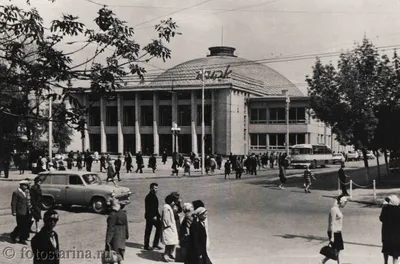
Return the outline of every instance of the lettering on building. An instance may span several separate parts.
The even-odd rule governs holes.
[[[227,79],[232,72],[232,70],[230,70],[230,65],[228,65],[225,70],[225,71],[220,70],[210,71],[205,71],[204,74],[205,79],[209,79],[213,80],[220,79]],[[198,70],[196,79],[201,80],[202,80],[202,71],[199,71]]]

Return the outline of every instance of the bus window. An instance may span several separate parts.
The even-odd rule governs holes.
[[[294,155],[299,155],[312,154],[312,150],[308,148],[292,148],[292,150],[291,154]]]

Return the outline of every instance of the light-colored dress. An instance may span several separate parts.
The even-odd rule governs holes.
[[[178,245],[179,243],[178,233],[174,216],[174,214],[173,210],[170,205],[166,204],[165,204],[163,208],[162,215],[162,228],[161,226],[162,232],[161,241],[166,245]]]

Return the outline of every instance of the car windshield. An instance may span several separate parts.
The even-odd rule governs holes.
[[[292,148],[291,153],[293,155],[309,154],[313,153],[312,152],[312,149],[308,148]]]
[[[338,153],[340,154],[334,154],[334,156],[342,156],[342,154]]]
[[[97,184],[101,184],[101,180],[97,174],[86,174],[82,176],[84,177],[83,178],[86,184],[90,185]]]

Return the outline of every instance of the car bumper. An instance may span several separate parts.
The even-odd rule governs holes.
[[[130,200],[130,195],[125,195],[123,196],[119,196],[115,197],[119,202],[122,205],[126,205],[132,202]],[[112,199],[114,198],[114,197],[109,200],[107,201],[107,205],[110,205],[111,203],[111,199]]]
[[[290,165],[293,167],[309,167],[311,164],[311,162],[303,162],[293,163],[293,161]]]

